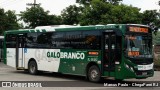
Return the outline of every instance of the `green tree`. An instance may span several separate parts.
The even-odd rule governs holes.
[[[103,1],[97,0],[92,0],[90,6],[84,8],[83,12],[81,16],[80,23],[82,25],[87,25],[104,24],[109,24],[113,23],[117,24],[122,23],[120,24],[135,23],[141,23],[142,19],[141,21],[142,14],[138,11],[140,11],[140,9],[134,7],[121,4],[119,5],[115,5],[108,3],[104,3]]]
[[[98,0],[100,1],[108,3],[115,5],[119,4],[121,1],[124,1],[122,0]],[[76,3],[78,3],[86,5],[90,4],[93,0],[76,0]]]
[[[0,9],[0,33],[2,33],[5,29],[6,31],[5,25],[6,27],[6,23],[3,22],[6,22],[6,16],[4,10],[5,9]]]
[[[158,29],[159,27],[160,29],[160,23],[159,25],[160,21],[160,13],[158,12],[156,11],[158,10],[147,10],[143,12],[142,23],[147,25],[151,25],[150,26],[154,31],[155,35],[157,33]]]
[[[140,9],[135,7],[129,6],[122,4],[120,5],[113,6],[113,8],[112,8],[110,16],[112,17],[111,20],[112,18],[112,23],[122,23],[120,24],[134,23],[136,24],[139,23],[137,24],[141,23],[142,19],[142,14],[138,11],[140,11]]]
[[[156,45],[160,45],[160,32],[157,32],[157,35],[154,35],[153,33],[153,44]]]
[[[71,5],[65,9],[63,9],[62,13],[61,11],[62,23],[65,24],[69,25],[78,24],[79,23],[79,19],[81,15],[83,8],[82,7],[78,7],[75,5]]]
[[[18,24],[18,20],[14,11],[11,11],[9,10],[5,12],[4,9],[0,9],[0,33],[1,35],[4,31],[8,30],[19,29],[20,28],[20,24]]]
[[[92,0],[90,6],[86,7],[85,8],[83,11],[82,16],[81,14],[80,24],[83,25],[92,25],[99,24],[103,24],[104,21],[102,21],[102,18],[106,20],[105,22],[110,22],[110,20],[106,19],[110,17],[111,8],[114,7],[112,5],[107,3],[103,3],[102,1],[96,0]]]
[[[27,10],[20,13],[22,14],[20,15],[22,20],[29,25],[29,28],[36,28],[34,27],[39,26],[52,25],[59,24],[60,22],[61,21],[59,16],[53,15],[49,15],[49,11],[43,11],[45,10],[41,7],[39,6],[41,5],[37,5],[36,7],[27,8]]]
[[[48,15],[47,20],[48,25],[58,25],[62,24],[62,20],[61,16],[53,15]]]
[[[10,30],[13,29],[19,29],[21,27],[20,24],[16,23],[18,22],[17,18],[15,14],[15,12],[8,10],[10,11],[8,11],[5,13],[7,17],[6,16],[6,20],[7,24],[6,22],[6,28]]]
[[[160,27],[159,22],[160,24],[160,13],[158,12],[156,11],[158,10],[147,10],[143,12],[143,16],[142,20],[143,24],[148,24],[148,25],[152,23],[153,23],[157,26]]]
[[[115,5],[119,4],[121,1],[124,1],[122,0],[105,0],[103,1],[107,1],[112,4]]]
[[[21,12],[21,16],[20,14],[22,20],[29,25],[30,28],[34,28],[39,25],[46,25],[49,23],[46,23],[47,16],[49,12],[50,11],[44,11],[44,9],[38,5],[39,6],[28,8],[27,9],[27,10],[23,12]]]

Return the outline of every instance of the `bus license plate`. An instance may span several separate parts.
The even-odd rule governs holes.
[[[147,75],[147,72],[142,72],[142,75]]]

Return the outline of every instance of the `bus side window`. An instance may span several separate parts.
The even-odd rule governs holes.
[[[4,41],[0,40],[0,48],[3,48],[3,42]]]
[[[16,46],[16,35],[14,34],[7,34],[6,37],[6,47],[9,48],[15,48]]]
[[[25,40],[26,44],[25,46],[29,48],[33,48],[38,47],[36,43],[37,35],[37,33],[27,33],[26,38]]]

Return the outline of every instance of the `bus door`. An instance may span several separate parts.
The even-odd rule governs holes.
[[[21,68],[25,67],[24,66],[24,53],[23,49],[24,51],[25,41],[25,35],[23,34],[18,34],[17,36],[17,40],[16,43],[17,41],[16,46],[16,67]]]
[[[111,73],[110,72],[113,72],[115,71],[115,65],[116,51],[116,34],[113,32],[107,32],[105,33],[104,34],[104,46],[103,44],[104,49],[104,53],[103,57],[104,55],[103,63],[103,67],[104,71],[105,71],[109,72],[108,75],[109,73],[109,77]]]

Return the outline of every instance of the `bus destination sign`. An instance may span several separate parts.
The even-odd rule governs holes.
[[[130,32],[135,32],[144,33],[148,33],[149,29],[148,31],[148,28],[140,27],[136,27],[130,26],[129,29]]]

